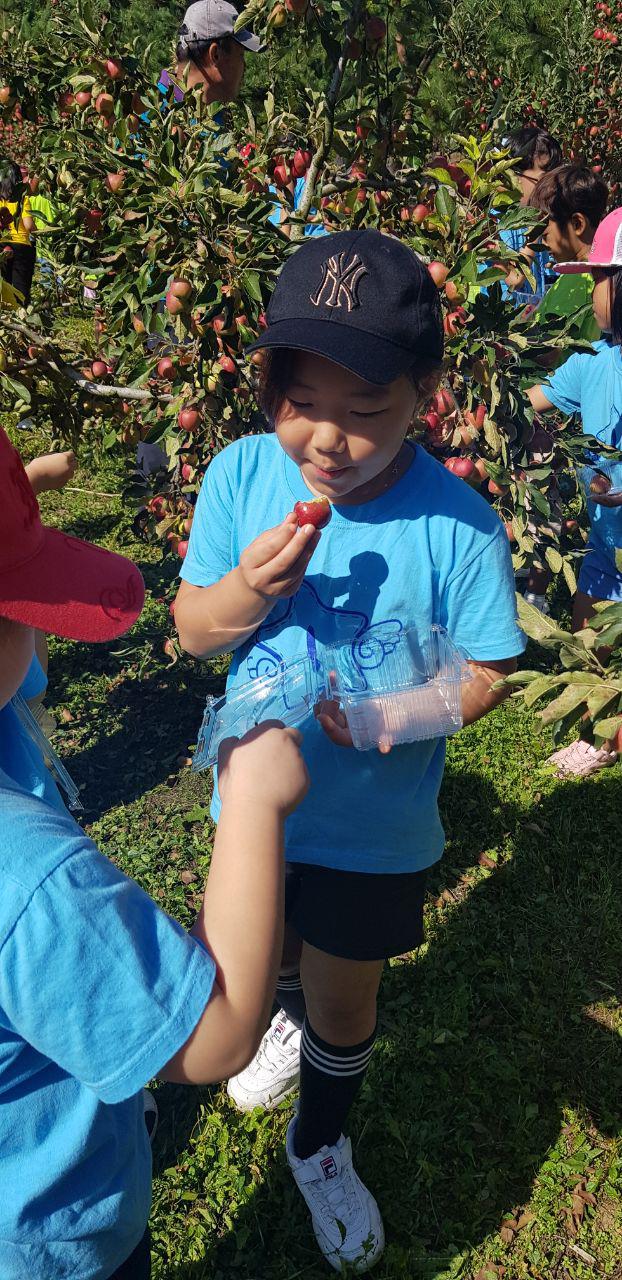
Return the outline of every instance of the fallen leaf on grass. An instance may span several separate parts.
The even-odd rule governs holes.
[[[568,1245],[569,1250],[571,1251],[584,1262],[589,1265],[596,1265],[597,1259],[592,1255],[573,1242]]]
[[[516,1230],[519,1231],[521,1230],[530,1223],[535,1220],[535,1215],[529,1211],[524,1211],[518,1218],[516,1224]]]
[[[505,1274],[506,1268],[503,1266],[489,1263],[474,1276],[474,1280],[502,1280],[502,1278]]]
[[[514,1239],[515,1231],[509,1226],[505,1225],[501,1227],[499,1234],[500,1238],[504,1244],[511,1244]]]
[[[197,878],[196,874],[189,870],[183,870],[180,874],[180,878],[181,882],[185,885],[189,885],[195,882]]]
[[[65,723],[69,723],[73,721],[74,717],[71,711],[67,708],[61,708],[60,713],[60,717]]]
[[[483,852],[479,855],[478,864],[483,867],[489,869],[496,868],[497,864],[487,853]]]

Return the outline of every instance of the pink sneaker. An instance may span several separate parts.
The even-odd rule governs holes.
[[[618,758],[618,753],[604,748],[596,748],[591,744],[582,740],[578,740],[563,748],[549,756],[548,762],[556,766],[557,777],[587,777],[615,764]]]

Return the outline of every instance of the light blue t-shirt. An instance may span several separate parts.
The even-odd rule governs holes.
[[[10,703],[0,710],[0,768],[16,783],[29,793],[40,797],[64,813],[65,805],[41,754]],[[47,680],[36,654],[19,692],[27,701],[40,695],[46,688]]]
[[[151,1154],[143,1114],[142,1087],[181,1047],[193,1031],[211,995],[216,967],[207,952],[98,850],[69,815],[22,791],[0,770],[0,1102],[0,1275],[3,1280],[106,1280],[134,1250],[145,1230],[150,1206]]]
[[[497,516],[480,496],[417,446],[410,469],[386,494],[359,506],[334,506],[331,523],[322,535],[301,588],[293,599],[280,599],[253,637],[234,653],[227,689],[277,670],[282,661],[321,654],[322,646],[350,641],[360,646],[374,642],[374,629],[388,624],[397,634],[413,625],[423,633],[435,622],[445,626],[455,642],[477,661],[511,658],[524,649],[524,636],[516,625],[514,581],[508,540]],[[312,779],[310,794],[287,823],[286,847],[289,860],[373,873],[413,871],[428,866],[440,858],[445,840],[436,804],[446,756],[444,739],[399,746],[386,756],[376,751],[361,753],[334,746],[311,717],[303,727],[305,756]],[[310,497],[298,467],[283,451],[275,434],[240,439],[220,453],[209,466],[198,500],[182,578],[198,586],[210,586],[238,564],[241,552],[257,535],[281,522],[297,500]]]
[[[622,445],[622,354],[619,347],[606,338],[594,343],[594,353],[580,352],[573,354],[543,385],[544,395],[565,414],[580,414],[584,432],[596,438],[605,445],[620,449]],[[603,566],[615,573],[614,549],[622,547],[622,508],[608,508],[588,500],[588,512],[591,523],[589,545],[593,547]],[[612,479],[614,487],[622,487],[622,463],[613,464]],[[595,453],[590,456],[594,465],[598,465],[599,455]]]

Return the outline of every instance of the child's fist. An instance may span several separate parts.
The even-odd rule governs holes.
[[[234,804],[244,798],[259,806],[269,805],[283,817],[294,811],[309,789],[309,778],[304,760],[300,751],[301,735],[297,730],[283,727],[278,721],[270,721],[256,727],[241,739],[231,738],[222,743],[219,754],[219,789],[222,799]]]
[[[74,475],[76,468],[76,459],[72,449],[61,453],[41,455],[26,466],[26,473],[35,495],[48,491],[59,490],[63,488]]]

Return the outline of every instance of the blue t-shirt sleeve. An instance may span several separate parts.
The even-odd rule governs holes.
[[[478,552],[448,580],[441,603],[442,622],[457,645],[466,651],[469,658],[476,662],[499,661],[517,656],[524,650],[526,643],[525,634],[518,628],[514,575],[509,544],[504,529],[500,528]]]
[[[47,687],[47,678],[39,661],[38,657],[35,654],[32,659],[31,664],[22,684],[19,691],[24,699],[30,700],[41,695]]]
[[[182,579],[196,586],[210,586],[217,582],[233,568],[232,546],[234,497],[233,479],[230,473],[232,453],[230,448],[217,455],[208,468],[196,504],[187,553],[180,574]]]
[[[145,892],[104,857],[78,830],[73,837],[60,831],[61,859],[28,897],[3,946],[0,968],[0,1007],[4,1024],[106,1102],[115,1104],[132,1096],[170,1060],[192,1034],[210,998],[216,973],[213,959],[183,928],[158,908]],[[47,839],[55,831],[49,816],[45,820]]]
[[[542,386],[543,391],[552,404],[568,415],[581,411],[581,377],[582,363],[585,358],[581,353],[576,353],[560,366]],[[589,360],[593,358],[588,355]]]

